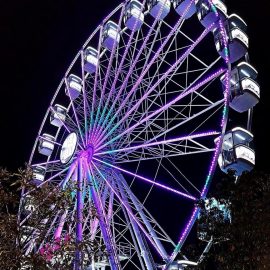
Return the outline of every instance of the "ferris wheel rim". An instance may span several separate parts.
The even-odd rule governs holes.
[[[48,109],[44,118],[42,122],[42,124],[38,133],[38,136],[35,143],[29,162],[29,164],[31,164],[33,159],[33,153],[37,147],[38,139],[41,134],[44,127],[45,123],[49,116],[50,111],[50,107],[53,106],[54,103],[58,94],[61,89],[61,88],[65,82],[65,79],[69,73],[75,63],[79,58],[83,49],[85,49],[87,45],[90,41],[93,36],[99,31],[102,26],[100,25],[92,34],[88,39],[88,42],[85,43],[72,62],[72,63],[65,74],[65,75],[55,93]],[[116,12],[122,7],[125,5],[122,3],[108,16],[103,20],[103,24]],[[227,119],[227,115],[225,115],[224,118],[224,122],[222,126],[222,131],[220,134],[220,139],[225,133],[226,123]],[[221,148],[221,144],[219,144],[215,151],[215,153],[219,153]],[[228,105],[228,103],[229,99],[227,95],[227,99],[225,101],[226,104]],[[214,166],[216,166],[217,162],[217,158],[214,158],[215,162]],[[228,62],[228,67],[227,74],[230,69],[230,65]],[[193,212],[192,216],[193,218],[196,214],[197,213]],[[218,154],[213,155],[216,157],[217,155]],[[49,161],[49,157],[47,161],[48,163]],[[226,114],[228,111],[227,109]],[[228,88],[227,91],[229,91]],[[204,196],[205,195],[201,196],[204,197]],[[129,1],[124,1],[127,2]]]

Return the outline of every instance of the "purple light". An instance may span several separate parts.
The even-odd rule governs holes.
[[[169,262],[172,262],[176,257],[179,252],[180,251],[183,244],[196,219],[198,214],[199,210],[196,206],[193,211],[192,215],[190,219],[182,233],[179,241],[173,253],[172,254],[169,259]],[[168,263],[161,269],[165,270],[168,264]]]
[[[65,222],[67,214],[67,209],[61,217],[60,220],[59,225],[56,230],[54,236],[55,239],[60,239],[62,232]]]
[[[212,131],[208,132],[206,132],[198,134],[190,135],[172,139],[156,142],[145,144],[138,145],[130,147],[119,149],[101,152],[95,154],[94,156],[99,156],[101,155],[114,153],[119,152],[125,152],[136,149],[141,148],[145,148],[154,146],[159,145],[172,143],[180,141],[196,139],[197,138],[209,136],[218,135],[220,134],[220,132]]]
[[[61,186],[64,189],[67,183],[70,179],[73,173],[74,173],[78,166],[78,164],[77,159],[69,168],[69,170],[64,180],[62,181]]]
[[[123,172],[140,179],[157,186],[166,190],[174,193],[181,196],[192,200],[195,201],[198,199],[192,196],[176,190],[172,188],[166,186],[157,182],[153,181],[149,179],[139,175],[126,170],[116,166],[108,163],[104,161],[97,159],[98,158],[93,158],[93,159],[106,165],[113,168]]]
[[[79,245],[83,239],[83,230],[82,226],[83,220],[83,206],[84,208],[83,196],[82,192],[83,188],[83,180],[84,176],[83,167],[82,161],[80,160],[78,165],[78,169],[77,188],[77,199],[76,204],[77,202],[76,209],[76,245]],[[79,269],[79,266],[78,266],[80,258],[81,258],[81,251],[77,248],[76,247],[75,260],[75,268],[76,270]]]
[[[183,17],[181,17],[177,24],[175,26],[170,32],[166,39],[147,66],[145,70],[142,73],[135,84],[132,88],[122,104],[117,111],[114,116],[111,120],[109,124],[104,130],[101,136],[105,135],[104,134],[108,129],[108,128],[119,113],[122,109],[125,103],[127,103],[130,97],[137,89],[143,78],[159,55],[173,34],[177,29],[182,21]],[[182,62],[198,44],[208,33],[212,28],[214,25],[213,23],[211,26],[204,31],[201,35],[190,47],[176,62],[175,64],[171,66],[165,74],[159,79],[157,83],[156,82],[147,93],[148,96],[160,83],[163,80],[168,76],[168,74],[176,68],[178,64]],[[129,114],[136,109],[138,105],[136,105],[130,110],[132,111],[127,112],[124,118],[115,126],[114,127],[101,141],[102,142],[128,117]],[[145,97],[144,97],[140,99],[139,104],[140,104]]]
[[[225,62],[229,65],[229,69],[227,71],[225,75],[225,80],[224,103],[224,108],[222,117],[221,121],[221,125],[222,133],[224,134],[226,128],[228,114],[229,100],[230,86],[229,81],[230,69],[229,54],[228,45],[226,37],[226,32],[223,23],[219,18],[219,23],[220,29],[223,39],[225,46]],[[192,215],[189,221],[181,235],[178,243],[175,249],[166,265],[161,269],[166,270],[169,265],[176,257],[182,246],[198,215],[199,209],[195,207]],[[216,149],[211,163],[208,175],[206,179],[205,185],[201,193],[201,198],[205,198],[208,191],[215,167],[217,163],[218,155],[220,153],[222,141],[224,136],[223,134],[219,139],[216,145]],[[219,17],[218,13],[214,8],[217,17]],[[213,7],[215,8],[211,0],[209,0]]]
[[[153,31],[155,26],[158,21],[159,18],[157,17],[151,26],[146,37],[145,38],[143,43],[132,65],[129,70],[125,79],[122,85],[119,90],[117,95],[106,117],[102,125],[102,129],[107,123],[108,119],[112,112],[114,107],[118,100],[119,100],[120,96],[125,88],[128,81],[136,65],[138,60],[144,49],[148,41],[151,36],[152,32]],[[109,124],[106,126],[110,126],[115,117],[113,117]],[[99,136],[101,135],[99,134],[98,134]],[[125,103],[124,101],[123,103]],[[102,135],[100,136],[102,137]]]
[[[93,162],[92,163],[93,165],[96,169],[100,175],[116,196],[121,203],[125,208],[128,213],[129,213],[132,218],[137,224],[145,235],[162,258],[164,258],[163,257],[159,250],[156,246],[153,240],[152,239],[141,224],[138,220],[129,209],[129,208],[114,189],[101,172]]]
[[[97,151],[103,148],[109,144],[120,138],[134,129],[143,123],[147,121],[158,114],[167,109],[188,95],[192,93],[218,76],[222,74],[225,70],[222,68],[219,70],[200,82],[196,85],[187,90],[179,95],[174,99],[170,102],[163,106],[135,124],[123,132],[104,144],[96,149],[96,151]],[[104,137],[106,138],[108,135]],[[100,141],[102,142],[104,139]]]
[[[112,85],[110,88],[109,96],[108,97],[106,103],[104,107],[106,109],[104,109],[98,122],[98,126],[99,125],[103,118],[107,108],[113,92],[114,92],[116,84],[118,79],[127,55],[131,45],[132,39],[136,30],[136,27],[139,21],[140,20],[136,20],[131,33],[123,55],[119,66],[116,74]],[[97,136],[101,134],[100,130],[95,129],[94,132],[95,136]],[[144,0],[142,4],[142,8],[145,5],[146,1],[147,0]]]
[[[103,83],[102,91],[101,92],[101,96],[99,101],[98,108],[94,122],[93,130],[93,134],[96,135],[96,128],[98,127],[100,110],[101,109],[101,105],[104,100],[104,95],[109,78],[110,74],[110,71],[113,63],[114,57],[115,52],[118,44],[116,43],[118,42],[114,42],[110,57],[109,62],[109,64],[106,72],[105,79]],[[123,6],[121,10],[121,14],[120,14],[118,22],[118,26],[120,25],[124,15],[125,7]],[[111,90],[112,92],[112,89]]]
[[[41,166],[45,165],[50,164],[60,163],[60,160],[52,160],[54,161],[49,161],[41,163],[32,164],[31,167],[37,166]]]
[[[94,86],[93,95],[92,106],[90,118],[90,126],[88,136],[88,142],[90,139],[90,141],[92,140],[94,123],[94,111],[96,100],[97,83],[98,81],[98,64],[96,67],[95,75]],[[103,26],[101,26],[100,29],[99,39],[98,50],[98,59],[100,59],[101,47],[102,36],[103,30]]]
[[[99,217],[99,221],[100,227],[109,256],[110,266],[111,264],[111,269],[115,269],[113,270],[119,269],[120,265],[118,259],[115,242],[113,241],[112,240],[112,234],[110,228],[110,226],[107,219],[104,207],[98,188],[91,166],[88,165],[87,160],[83,156],[82,161],[84,165],[85,171],[87,175],[88,181],[94,185],[90,186],[91,193],[93,200],[95,206]]]
[[[87,106],[89,109],[89,104],[87,98],[85,86],[85,81],[84,64],[84,52],[85,51],[81,50],[81,65],[82,81],[83,94],[84,106],[84,121],[85,131],[86,133],[88,129],[87,120]],[[85,137],[85,145],[87,145],[88,141],[88,139],[86,135]]]

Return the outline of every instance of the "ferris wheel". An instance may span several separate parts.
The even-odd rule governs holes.
[[[36,229],[29,226],[28,222],[36,207],[29,208],[27,201],[31,199],[31,190],[24,190],[21,197],[20,224],[27,228],[26,234],[33,235],[23,242],[25,252],[40,252],[43,246],[67,235],[74,235],[78,243],[84,239],[96,239],[105,249],[107,254],[88,259],[90,264],[82,268],[78,262],[85,252],[77,250],[73,269],[180,269],[192,263],[180,252],[200,212],[197,202],[206,198],[217,163],[224,172],[233,171],[237,177],[255,166],[255,154],[251,144],[253,137],[251,130],[252,109],[259,102],[260,88],[256,81],[257,71],[250,65],[247,52],[249,45],[245,22],[236,14],[228,15],[226,5],[220,0],[125,0],[105,18],[87,40],[72,62],[53,97],[38,133],[30,159],[33,172],[33,181],[40,190],[46,185],[58,186],[64,190],[72,186],[76,187],[72,195],[72,207],[59,211],[57,215],[47,219],[43,223],[46,232],[41,242],[35,243]],[[248,120],[248,127],[227,127],[229,111],[241,115],[244,121]],[[96,212],[95,216],[90,210],[93,206]]]

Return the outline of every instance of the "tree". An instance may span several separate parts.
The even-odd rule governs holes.
[[[235,177],[229,176],[221,180],[210,196],[213,196],[231,201],[231,208],[232,222],[230,226],[223,230],[224,234],[229,237],[229,241],[223,241],[214,245],[211,249],[204,264],[199,267],[200,269],[241,270],[247,270],[252,269],[261,270],[270,268],[270,257],[269,253],[270,247],[270,175],[258,172],[253,172],[242,175],[235,184]],[[219,233],[223,233],[218,228],[216,228]],[[213,265],[209,268],[210,263]],[[193,244],[192,248],[195,248]]]
[[[73,206],[72,195],[76,191],[76,187],[70,185],[64,190],[55,185],[49,183],[44,185],[40,189],[32,180],[32,171],[27,165],[25,169],[20,169],[15,173],[10,172],[5,169],[0,168],[0,255],[1,269],[15,270],[20,269],[26,270],[35,269],[43,270],[48,269],[73,269],[74,258],[76,250],[83,251],[80,262],[81,266],[89,266],[91,259],[102,255],[106,257],[105,247],[94,240],[85,240],[77,243],[73,235],[66,233],[59,238],[52,238],[50,242],[46,236],[48,229],[48,225],[45,220],[51,220],[55,217],[57,213],[62,213]],[[31,191],[30,196],[27,196],[23,203],[20,204],[21,190]],[[31,245],[34,238],[34,245],[27,253],[25,248],[26,244]],[[86,211],[90,211],[93,217],[98,218],[94,208]],[[69,216],[66,220],[67,225],[70,219],[75,217]],[[20,208],[21,220],[18,220],[18,214]],[[27,221],[21,224],[22,219]]]
[[[20,267],[22,256],[21,250],[18,246],[17,243],[19,236],[19,228],[17,224],[17,216],[19,205],[19,195],[17,183],[23,178],[25,178],[24,171],[19,170],[18,174],[13,174],[6,170],[1,168],[0,171],[0,256],[1,266],[5,269],[17,269]]]

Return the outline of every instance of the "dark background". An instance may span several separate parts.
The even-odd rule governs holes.
[[[0,11],[0,31],[1,35],[0,50],[1,54],[0,115],[1,140],[0,149],[0,165],[12,169],[22,166],[28,159],[38,130],[49,103],[60,81],[73,58],[87,38],[102,20],[122,0],[49,0],[45,1],[23,0],[1,2]],[[270,152],[269,140],[270,110],[270,90],[268,85],[270,60],[269,53],[269,32],[270,21],[269,10],[270,4],[269,0],[227,0],[226,3],[229,9],[229,13],[237,13],[246,21],[249,27],[248,33],[250,38],[250,56],[252,64],[258,69],[262,95],[260,104],[255,109],[253,129],[255,136],[256,147],[257,169],[270,172],[270,160],[268,156]]]
[[[1,69],[0,100],[0,166],[14,170],[27,162],[40,125],[52,97],[58,85],[70,63],[84,42],[108,13],[123,0],[47,0],[43,1],[29,0],[2,1],[0,6],[0,33],[1,37],[0,46],[0,65]],[[270,76],[269,67],[270,61],[269,50],[270,18],[269,14],[270,6],[270,0],[227,0],[226,3],[230,13],[238,13],[248,24],[248,32],[250,39],[250,47],[249,51],[251,62],[259,72],[259,82],[261,86],[261,100],[254,113],[253,130],[255,135],[256,157],[256,168],[270,173],[270,160],[269,156],[270,150],[270,88],[268,84]],[[157,207],[158,211],[162,209]]]

